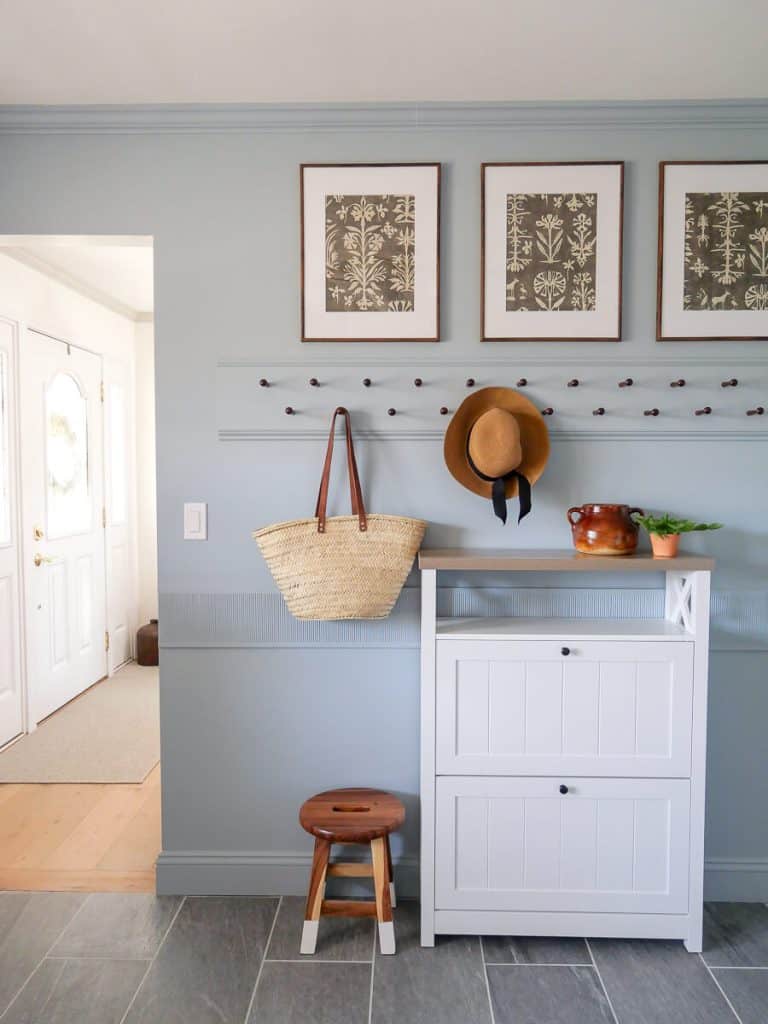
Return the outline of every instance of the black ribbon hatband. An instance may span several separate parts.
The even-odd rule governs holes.
[[[506,525],[507,517],[506,482],[512,479],[516,479],[518,483],[519,505],[518,523],[531,511],[531,486],[529,480],[515,469],[499,477],[492,477],[482,473],[474,463],[469,452],[469,434],[467,440],[466,456],[470,467],[475,474],[481,479],[492,484],[492,502],[495,515]]]

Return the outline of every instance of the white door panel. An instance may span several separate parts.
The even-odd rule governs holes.
[[[657,777],[686,777],[690,774],[693,667],[691,643],[585,641],[574,648],[559,642],[437,640],[436,754],[438,774],[579,775]]]
[[[17,429],[17,410],[15,386],[15,325],[0,317],[0,747],[23,731],[23,702],[21,668],[19,542],[16,518],[17,498],[17,471],[15,455]]]
[[[445,777],[437,779],[436,808],[436,908],[442,909],[633,913],[686,913],[688,909],[688,847],[690,787],[688,780],[666,779],[527,778]]]
[[[26,587],[27,657],[31,720],[35,724],[101,678],[107,673],[105,642],[106,621],[105,560],[103,516],[103,433],[101,403],[102,373],[101,357],[29,330],[22,348],[21,373],[23,460],[23,551]]]

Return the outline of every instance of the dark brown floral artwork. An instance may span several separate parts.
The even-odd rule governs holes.
[[[415,197],[411,195],[347,195],[325,196],[325,256],[326,276],[325,307],[327,312],[411,312],[415,307]]]
[[[597,193],[518,193],[507,195],[506,311],[596,311],[597,229]]]
[[[685,228],[683,308],[688,311],[737,310],[768,311],[768,192],[727,192],[715,193],[685,192]]]

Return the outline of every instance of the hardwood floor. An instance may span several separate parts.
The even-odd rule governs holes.
[[[155,892],[155,862],[160,850],[160,767],[158,763],[142,784],[0,784],[0,889],[105,892]]]

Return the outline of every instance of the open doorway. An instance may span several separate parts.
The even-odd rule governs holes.
[[[157,618],[154,405],[154,312],[152,239],[143,237],[0,237],[0,806],[0,887],[20,889],[154,889],[154,862],[160,847],[158,672],[152,634]],[[151,623],[140,644],[142,665],[137,664],[137,630]]]

